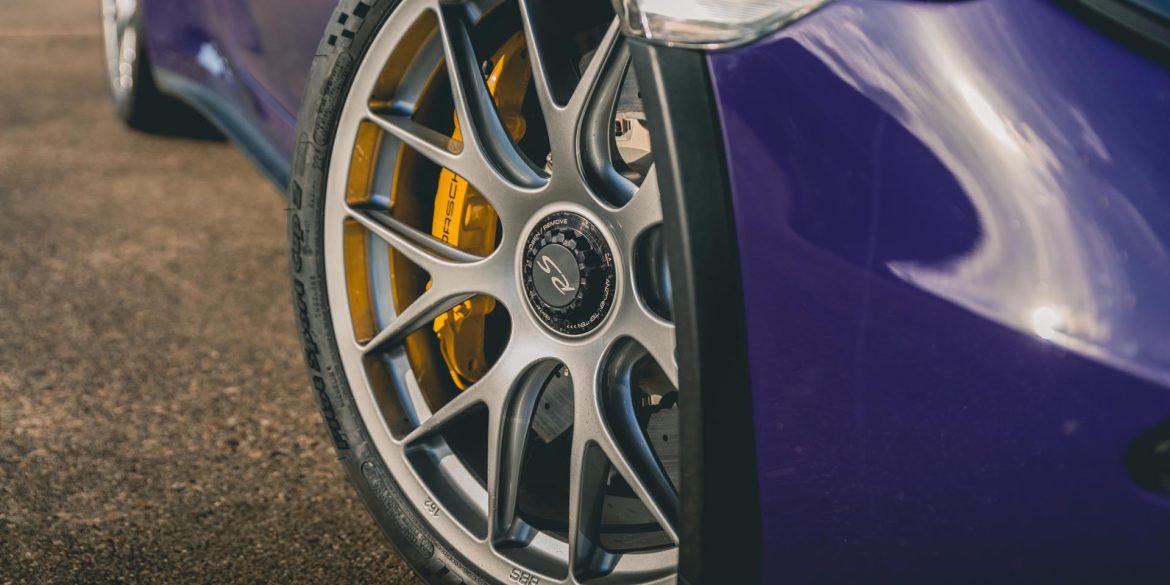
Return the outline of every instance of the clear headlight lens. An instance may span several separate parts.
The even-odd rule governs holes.
[[[614,0],[628,34],[663,44],[692,47],[717,48],[746,43],[765,35],[821,6],[831,0]]]

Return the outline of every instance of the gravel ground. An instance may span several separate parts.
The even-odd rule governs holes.
[[[283,203],[276,190],[226,143],[150,136],[124,129],[113,119],[104,90],[95,0],[3,0],[0,4],[0,583],[406,583],[415,581],[358,502],[336,462],[311,397],[300,359],[287,292]]]

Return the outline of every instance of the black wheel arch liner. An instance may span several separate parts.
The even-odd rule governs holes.
[[[758,479],[741,275],[726,153],[707,59],[704,53],[631,41],[632,56],[647,113],[662,197],[665,237],[671,270],[679,372],[681,453],[679,582],[684,584],[751,583],[760,582],[762,550]]]

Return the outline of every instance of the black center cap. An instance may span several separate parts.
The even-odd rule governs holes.
[[[525,243],[523,265],[524,288],[530,303],[537,315],[552,329],[564,335],[582,335],[594,330],[602,323],[611,309],[616,277],[612,253],[599,230],[583,216],[567,212],[557,212],[545,218],[529,236]]]

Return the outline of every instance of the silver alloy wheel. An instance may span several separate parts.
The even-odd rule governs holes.
[[[347,381],[373,444],[405,494],[431,529],[485,573],[503,581],[516,580],[515,571],[539,575],[539,583],[618,582],[672,582],[677,565],[678,495],[641,432],[632,428],[627,391],[630,366],[648,353],[677,389],[674,325],[657,315],[636,292],[632,260],[640,236],[663,221],[657,180],[653,168],[639,186],[608,166],[614,104],[629,66],[629,53],[615,20],[573,90],[558,94],[544,64],[535,15],[526,1],[519,1],[536,91],[549,134],[553,171],[535,168],[511,141],[492,104],[468,30],[502,1],[496,0],[457,5],[437,0],[406,0],[396,8],[371,43],[355,75],[334,138],[327,180],[323,233],[326,282],[333,326]],[[362,124],[380,127],[383,141],[403,146],[468,180],[495,207],[502,229],[497,249],[486,258],[459,251],[387,214],[347,203],[351,164]],[[615,274],[612,306],[594,330],[578,337],[558,333],[535,313],[525,292],[522,275],[526,239],[549,215],[573,213],[595,226],[611,253]],[[485,376],[433,413],[420,391],[401,346],[408,335],[427,326],[438,316],[475,294],[493,297],[511,316],[511,335],[501,355]],[[559,361],[573,380],[573,428],[570,466],[568,543],[527,525],[517,514],[522,456],[542,377]],[[365,343],[359,340],[350,311],[345,250],[345,223],[354,222],[430,275],[431,285],[409,306],[388,308],[380,331]],[[430,20],[437,27],[429,42],[433,49],[419,51],[447,72],[463,139],[456,141],[417,123],[418,91],[404,82],[388,108],[370,108],[380,72],[405,37]],[[674,546],[649,552],[610,553],[602,548],[598,533],[601,494],[610,466],[623,478]],[[474,409],[486,409],[488,417],[486,488],[461,464],[439,435],[444,426]],[[396,433],[368,376],[367,361],[376,356],[389,362],[411,429]],[[603,191],[619,194],[627,203],[617,208]],[[434,463],[426,472],[416,464],[421,458]]]
[[[116,100],[121,101],[133,90],[138,57],[138,37],[136,28],[138,5],[138,0],[102,0],[102,11],[104,46],[109,84]]]

